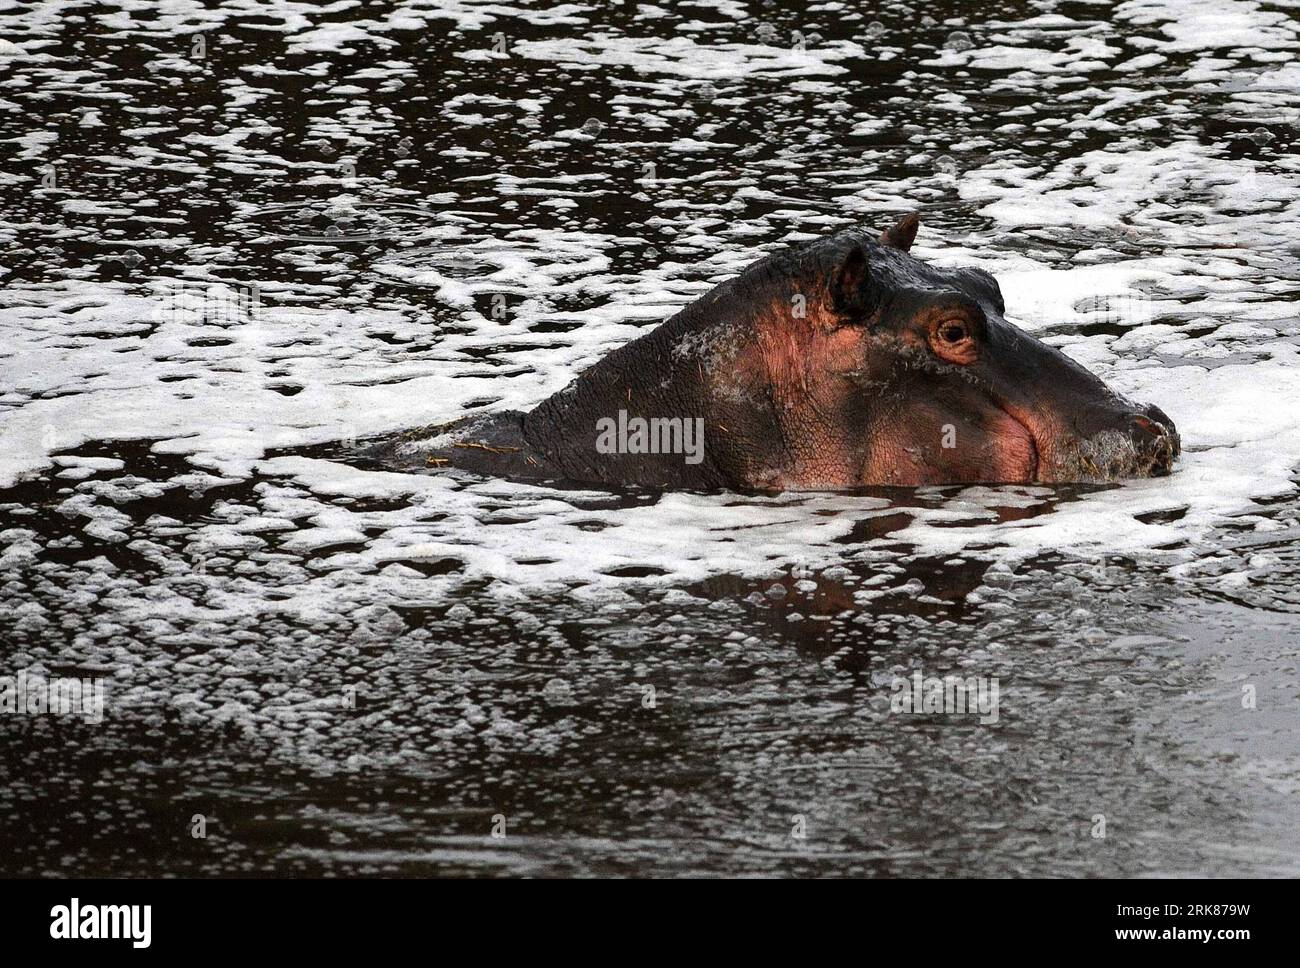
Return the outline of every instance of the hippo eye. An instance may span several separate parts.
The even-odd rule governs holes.
[[[932,348],[936,354],[947,362],[964,365],[974,362],[977,353],[972,324],[965,318],[950,315],[935,322],[930,331],[930,340]]]
[[[958,322],[944,323],[939,332],[942,340],[947,343],[952,344],[960,343],[964,339],[968,338],[969,334],[964,323]]]

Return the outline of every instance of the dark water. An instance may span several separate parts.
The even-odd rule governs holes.
[[[104,683],[105,716],[1,714],[0,871],[11,874],[314,874],[1296,875],[1299,871],[1298,462],[1300,28],[1294,3],[1202,2],[815,5],[736,2],[535,6],[447,1],[403,4],[20,4],[0,12],[0,552],[0,676],[86,677]],[[774,497],[577,493],[465,478],[372,473],[343,460],[351,440],[500,406],[530,407],[589,363],[778,244],[855,223],[882,225],[911,208],[922,211],[920,257],[994,271],[1014,319],[1177,421],[1187,450],[1173,477],[1105,489],[981,488]],[[999,715],[891,712],[895,680],[915,674],[996,680]]]

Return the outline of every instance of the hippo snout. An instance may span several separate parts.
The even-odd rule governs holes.
[[[1157,406],[1148,405],[1129,417],[1130,426],[1129,434],[1133,442],[1135,465],[1134,470],[1138,476],[1162,476],[1170,473],[1174,461],[1181,449],[1179,435],[1172,420]]]
[[[1125,479],[1169,475],[1181,448],[1179,435],[1171,419],[1158,407],[1129,404],[1130,408],[1116,414],[1110,427],[1080,439],[1072,446],[1067,443],[1059,448],[1052,477],[1057,480],[1105,482]]]

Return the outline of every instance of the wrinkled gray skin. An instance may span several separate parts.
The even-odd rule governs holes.
[[[867,485],[1033,482],[1102,482],[1168,473],[1181,447],[1173,423],[1159,408],[1127,401],[1070,358],[1007,322],[998,283],[981,269],[938,269],[908,254],[919,220],[911,214],[879,236],[858,228],[773,253],[699,299],[649,333],[612,352],[530,412],[500,412],[406,433],[367,447],[366,456],[384,468],[428,472],[457,468],[488,476],[672,489],[843,489]],[[682,437],[662,436],[665,452],[640,452],[634,422],[621,440],[614,431],[622,410],[625,417],[700,422],[703,452],[686,453]]]

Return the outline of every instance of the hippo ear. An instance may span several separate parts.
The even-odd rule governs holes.
[[[909,251],[915,239],[919,226],[919,213],[912,212],[906,215],[895,224],[883,232],[880,239],[882,244],[905,251]]]
[[[861,245],[854,245],[845,256],[833,273],[831,284],[831,290],[835,308],[840,312],[849,316],[857,316],[865,313],[869,310],[872,300],[870,282],[869,259],[867,252]]]

